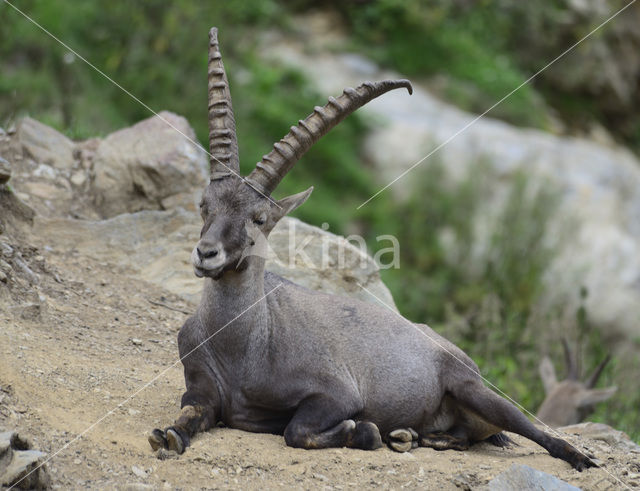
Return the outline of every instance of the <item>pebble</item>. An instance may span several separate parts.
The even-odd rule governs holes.
[[[3,256],[7,258],[11,258],[12,257],[14,253],[14,249],[8,243],[4,242],[0,242],[0,252]]]
[[[145,478],[147,477],[147,473],[142,469],[134,465],[132,467],[131,465],[131,470],[137,477],[141,478]]]
[[[143,344],[142,340],[136,338],[132,338],[131,341],[132,344],[136,346],[141,346]]]

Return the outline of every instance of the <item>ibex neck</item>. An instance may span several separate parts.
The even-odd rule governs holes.
[[[220,280],[206,279],[202,297],[198,312],[200,317],[210,334],[222,329],[216,337],[226,337],[230,334],[235,337],[243,337],[247,335],[247,329],[257,329],[266,322],[267,314],[267,306],[264,293],[264,267],[250,267],[246,270],[241,272],[227,272]],[[223,335],[225,330],[227,336]]]

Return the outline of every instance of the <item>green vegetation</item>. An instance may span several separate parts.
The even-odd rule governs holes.
[[[483,112],[524,82],[527,77],[514,60],[513,55],[501,40],[500,28],[512,25],[497,23],[497,2],[483,2],[482,8],[468,8],[457,2],[442,0],[426,2],[418,0],[379,0],[362,5],[348,2],[335,3],[351,26],[357,47],[363,50],[379,62],[393,67],[408,76],[418,77],[446,75],[442,95],[463,108],[477,112]],[[492,115],[521,126],[545,127],[547,123],[547,109],[533,87],[527,84],[510,96],[508,104],[499,105],[492,111]]]
[[[412,320],[426,322],[467,351],[476,361],[487,378],[534,413],[543,396],[537,368],[541,354],[549,350],[557,366],[562,358],[554,332],[568,332],[583,346],[584,366],[594,366],[606,352],[598,331],[590,323],[585,309],[567,313],[563,305],[540,306],[545,271],[562,244],[544,241],[558,201],[554,190],[532,188],[523,175],[516,178],[505,196],[503,208],[486,210],[496,177],[479,161],[475,172],[460,180],[452,180],[441,166],[429,163],[407,201],[399,205],[385,192],[357,213],[356,206],[379,189],[370,171],[361,164],[360,149],[366,126],[356,113],[315,146],[278,189],[279,197],[315,185],[313,205],[299,208],[297,216],[318,226],[327,221],[335,233],[362,231],[373,248],[376,235],[394,233],[401,242],[401,269],[383,273],[401,311]],[[201,142],[207,141],[206,103],[206,37],[210,25],[227,26],[221,33],[222,49],[231,85],[239,137],[242,169],[246,173],[296,121],[327,100],[293,69],[263,62],[257,55],[257,34],[262,28],[288,25],[291,11],[316,7],[318,2],[261,0],[222,2],[165,1],[100,3],[24,0],[19,7],[154,110],[171,110],[188,118]],[[352,47],[409,76],[433,82],[436,76],[444,77],[443,95],[465,108],[482,112],[521,83],[538,67],[523,64],[517,48],[520,17],[546,25],[548,17],[533,18],[531,2],[511,2],[511,11],[501,9],[502,2],[482,0],[477,8],[465,2],[406,0],[378,0],[367,2],[324,1],[341,12],[351,32]],[[104,134],[150,116],[149,111],[4,4],[0,6],[0,126],[6,126],[27,113],[77,139]],[[621,388],[611,403],[601,405],[595,417],[640,438],[639,416],[627,408],[639,406],[640,398],[629,371],[638,364],[616,359],[604,372],[602,384],[618,384]],[[521,125],[547,127],[548,101],[535,86],[525,86],[490,114]],[[584,116],[583,100],[563,97],[564,112]],[[493,218],[479,224],[478,216]],[[634,128],[640,141],[639,124]]]

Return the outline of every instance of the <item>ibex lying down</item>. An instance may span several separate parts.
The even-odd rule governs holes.
[[[314,143],[349,114],[387,91],[402,87],[412,92],[411,84],[405,80],[364,83],[356,89],[346,89],[341,96],[318,108],[289,132],[246,178],[239,177],[239,159],[231,98],[214,28],[210,31],[209,76],[209,121],[212,174],[201,201],[202,227],[200,240],[191,254],[196,276],[205,277],[203,296],[196,313],[186,321],[177,338],[187,389],[182,398],[182,410],[173,426],[150,433],[149,440],[153,450],[162,447],[182,453],[194,435],[219,423],[245,431],[283,434],[288,446],[312,449],[343,446],[370,450],[380,448],[384,440],[394,449],[404,451],[419,445],[440,449],[467,449],[471,443],[487,440],[503,447],[509,440],[499,432],[506,430],[525,436],[580,470],[595,464],[566,442],[538,430],[517,408],[484,386],[477,367],[465,353],[425,325],[413,324],[384,307],[345,297],[314,292],[265,271],[265,259],[251,252],[257,231],[267,236],[280,219],[306,201],[313,188],[275,202],[268,197],[291,168]]]
[[[566,339],[562,339],[567,371],[567,379],[558,382],[555,370],[550,359],[545,356],[542,361],[539,368],[545,390],[546,396],[537,413],[537,417],[548,425],[557,427],[580,423],[595,410],[595,404],[605,401],[615,394],[617,387],[610,387],[602,389],[594,389],[597,382],[605,366],[610,361],[610,356],[605,357],[585,382],[580,382],[578,363],[570,349]]]

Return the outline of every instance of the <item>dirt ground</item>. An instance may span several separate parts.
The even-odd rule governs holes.
[[[465,452],[418,449],[404,455],[384,449],[371,452],[343,449],[305,451],[286,447],[282,437],[218,428],[196,437],[184,456],[160,461],[147,445],[146,434],[153,428],[168,426],[177,414],[183,387],[181,366],[177,358],[176,335],[182,323],[196,306],[165,290],[130,275],[127,269],[60,246],[65,231],[40,237],[37,230],[26,226],[0,235],[40,279],[32,285],[28,274],[16,267],[5,283],[0,284],[0,426],[20,431],[52,459],[46,463],[54,486],[59,489],[100,488],[135,489],[319,488],[334,489],[374,487],[394,489],[476,489],[515,463],[529,465],[585,489],[621,489],[621,482],[637,487],[640,470],[640,454],[628,454],[603,442],[568,436],[573,445],[595,455],[603,467],[579,473],[531,442],[512,434],[519,447],[502,449],[482,443]]]

